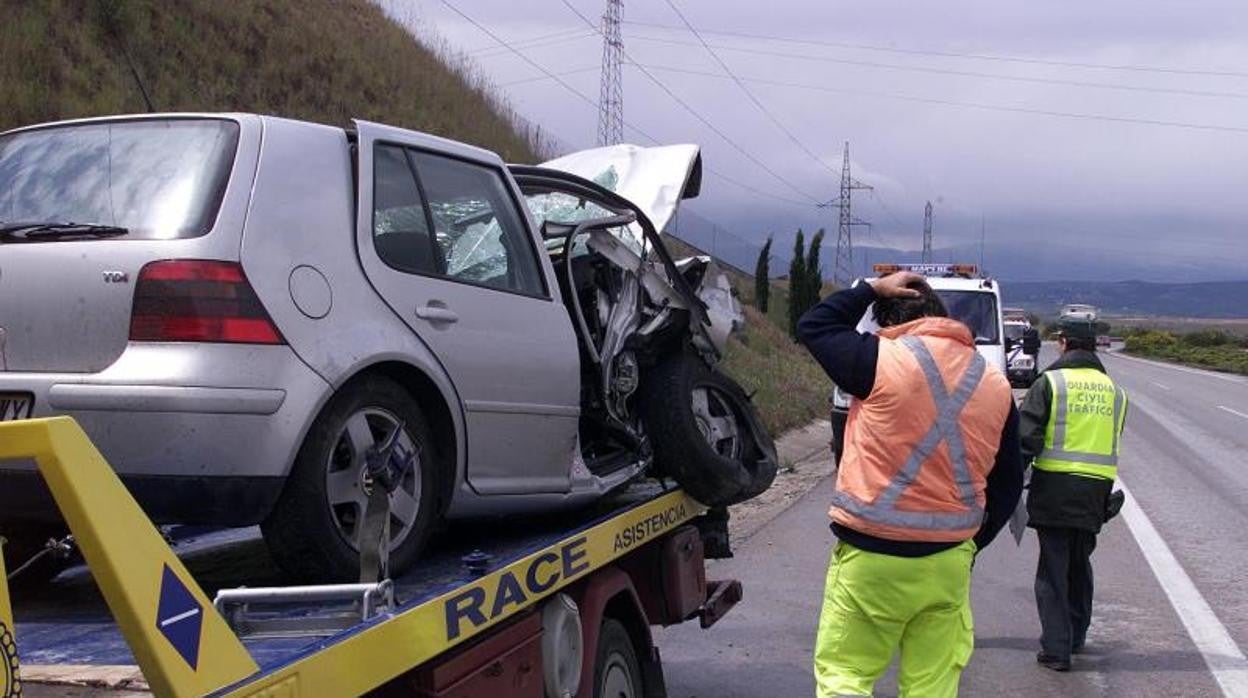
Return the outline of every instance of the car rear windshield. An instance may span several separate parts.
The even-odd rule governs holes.
[[[117,226],[130,231],[125,239],[169,239],[197,237],[208,232],[214,223],[233,164],[239,133],[238,123],[216,119],[173,119],[90,123],[51,127],[0,136],[0,224],[51,222]]]
[[[996,298],[992,293],[975,291],[963,291],[937,290],[947,309],[950,317],[966,324],[974,335],[976,344],[995,344],[1000,341]]]
[[[1026,332],[1027,326],[1019,324],[1005,324],[1005,334],[1008,339],[1015,340],[1023,338]]]

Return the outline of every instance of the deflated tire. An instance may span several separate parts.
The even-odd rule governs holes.
[[[670,356],[646,372],[641,385],[642,418],[653,445],[658,474],[671,477],[693,497],[707,506],[725,506],[752,498],[769,488],[776,474],[777,460],[773,442],[762,426],[748,397],[736,382],[712,369],[690,352]]]

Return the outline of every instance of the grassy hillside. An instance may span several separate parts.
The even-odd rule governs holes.
[[[448,67],[441,57],[424,47],[369,0],[0,0],[0,130],[55,119],[147,111],[138,81],[145,86],[157,111],[255,111],[343,126],[354,116],[434,133],[488,147],[514,162],[535,162],[540,134],[522,132],[510,111],[468,70]]]

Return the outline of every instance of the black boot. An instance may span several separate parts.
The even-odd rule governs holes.
[[[1069,658],[1064,659],[1051,655],[1046,654],[1042,651],[1037,653],[1036,658],[1037,662],[1043,666],[1049,669],[1060,672],[1068,672],[1071,668],[1071,663]]]

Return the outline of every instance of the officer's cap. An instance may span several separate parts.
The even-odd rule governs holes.
[[[1058,324],[1058,334],[1062,337],[1077,339],[1096,339],[1096,329],[1095,324],[1085,319],[1073,318],[1061,318]]]

